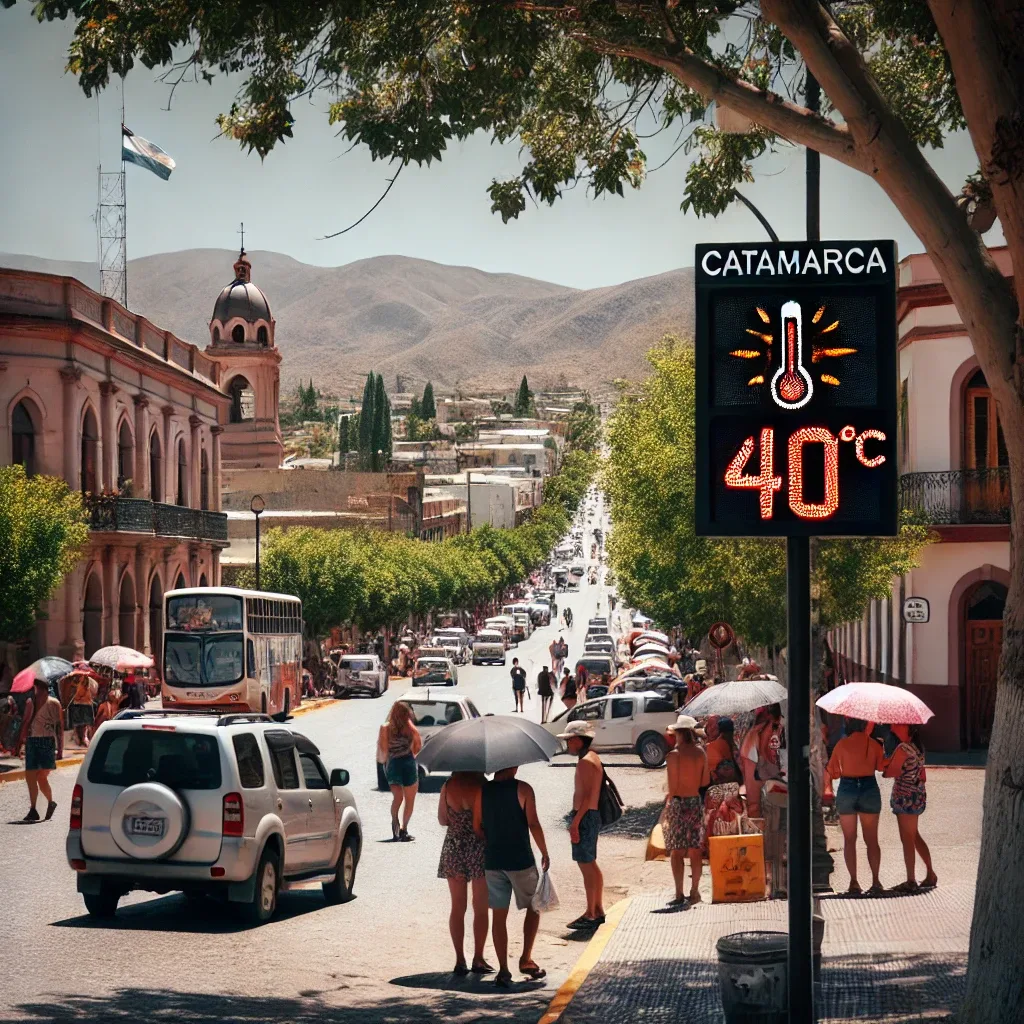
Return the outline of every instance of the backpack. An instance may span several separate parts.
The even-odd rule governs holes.
[[[713,784],[738,783],[743,781],[738,767],[735,761],[731,758],[723,758],[716,767],[714,772],[714,776],[712,780]]]
[[[598,810],[602,827],[607,827],[619,820],[623,813],[623,802],[617,788],[606,772],[604,770],[598,804]]]

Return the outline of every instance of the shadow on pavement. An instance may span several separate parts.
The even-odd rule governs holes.
[[[114,932],[121,931],[139,931],[220,934],[232,934],[246,931],[254,927],[234,913],[234,908],[212,899],[190,899],[179,893],[166,895],[140,903],[122,906],[113,920],[103,921],[86,914],[53,922],[52,927]],[[325,909],[327,905],[321,892],[317,890],[280,893],[277,914],[272,921],[258,927],[272,929],[276,923]]]
[[[930,1024],[949,1021],[964,996],[967,954],[909,954],[905,955],[866,955],[826,958],[823,964],[821,989],[817,999],[820,1024],[847,1024],[897,1019],[902,1024]],[[642,1007],[645,1021],[699,1021],[703,1024],[724,1024],[717,961],[667,958],[660,960],[602,961],[591,972],[562,1018],[562,1024],[625,1024],[635,1022],[636,1008]]]
[[[634,839],[647,839],[659,819],[664,806],[664,799],[643,805],[625,808],[621,817],[611,825],[602,827],[601,836],[619,836]],[[570,810],[562,817],[566,827],[570,825],[575,813]]]
[[[428,972],[391,979],[390,984],[401,987],[463,993],[488,997],[506,997],[510,994],[529,992],[546,988],[544,981],[514,980],[510,988],[506,989],[499,988],[495,983],[495,975],[490,975],[482,978],[470,975],[462,979],[449,972]]]
[[[29,1020],[47,1024],[82,1024],[98,1020],[108,1024],[134,1024],[139,1021],[197,1024],[363,1024],[440,1024],[445,1021],[477,1022],[481,1017],[499,1024],[535,1024],[547,1002],[546,993],[539,996],[514,988],[502,993],[504,1000],[487,997],[484,1003],[475,992],[426,994],[421,990],[404,995],[361,1001],[354,991],[342,986],[340,992],[323,992],[292,998],[198,993],[139,988],[122,989],[105,996],[66,996],[59,998],[42,997],[38,1002],[21,1004],[12,1009],[17,1017],[0,1016],[0,1024]],[[344,999],[345,1005],[333,1005],[322,997]]]

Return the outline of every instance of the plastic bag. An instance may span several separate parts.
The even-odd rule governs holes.
[[[543,871],[536,890],[531,900],[531,909],[538,914],[542,914],[557,909],[559,905],[559,899],[549,871]]]

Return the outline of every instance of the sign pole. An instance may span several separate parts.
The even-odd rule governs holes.
[[[788,907],[788,1003],[790,1024],[815,1024],[817,1018],[814,1003],[811,785],[810,766],[811,678],[810,537],[790,535],[787,539],[787,642],[788,684],[787,749],[788,815],[787,819]],[[806,149],[806,232],[808,241],[820,240],[820,155],[816,150]],[[820,86],[808,68],[806,73],[805,100],[808,109],[816,113],[820,108]]]

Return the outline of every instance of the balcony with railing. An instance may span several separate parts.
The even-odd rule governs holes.
[[[128,498],[115,495],[97,495],[87,497],[86,505],[89,512],[91,529],[103,532],[132,532],[164,537],[177,537],[207,541],[227,542],[227,517],[226,513],[153,502],[147,499]]]
[[[1010,520],[1010,491],[1008,466],[989,469],[910,473],[900,477],[900,507],[915,513],[929,524],[937,526],[960,525],[991,525],[1008,524]]]

